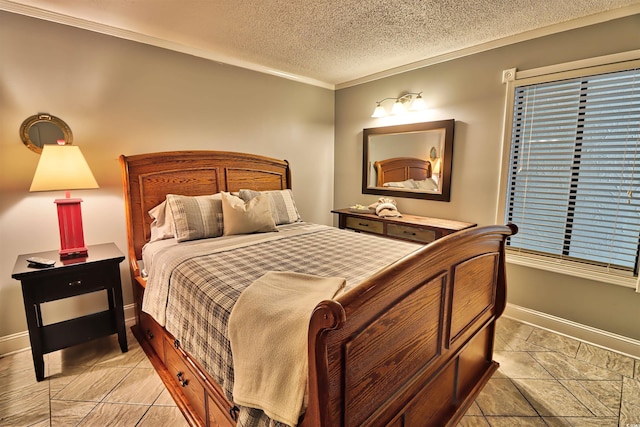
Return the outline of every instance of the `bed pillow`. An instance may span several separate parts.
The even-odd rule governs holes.
[[[246,202],[240,198],[225,192],[222,192],[222,207],[224,219],[224,235],[246,234],[258,232],[262,232],[277,231],[276,225],[271,214],[269,197],[265,195],[259,195]]]
[[[171,210],[167,208],[167,203],[166,200],[161,203],[147,212],[153,219],[150,228],[151,233],[150,242],[167,239],[175,237],[173,218],[171,214]]]
[[[171,194],[167,195],[167,203],[173,217],[175,236],[178,242],[207,238],[217,237],[223,235],[223,213],[222,208],[221,195],[218,193],[213,195],[195,196],[184,196]]]
[[[276,225],[289,224],[300,220],[300,215],[294,201],[292,190],[288,189],[283,190],[257,191],[244,189],[241,189],[239,193],[240,197],[245,201],[248,201],[261,194],[267,195],[270,201],[270,207],[273,218]]]

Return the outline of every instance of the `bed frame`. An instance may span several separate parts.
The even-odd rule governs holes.
[[[377,176],[377,186],[382,187],[385,182],[401,182],[410,179],[421,181],[432,176],[432,166],[429,160],[407,157],[397,157],[374,162],[374,166]]]
[[[506,298],[504,240],[517,231],[515,225],[472,228],[449,235],[394,263],[335,300],[320,303],[312,314],[308,336],[309,388],[308,409],[299,422],[301,426],[455,426],[499,365],[492,359],[495,322],[504,310]],[[140,273],[141,248],[150,236],[148,210],[163,201],[167,193],[198,195],[249,188],[259,190],[292,188],[288,162],[249,154],[208,151],[182,151],[126,156],[121,156],[128,236],[128,253],[136,306],[137,323],[132,330],[190,425],[235,426],[236,411],[219,387],[191,356],[183,351],[179,343],[151,318],[140,310],[146,284]]]

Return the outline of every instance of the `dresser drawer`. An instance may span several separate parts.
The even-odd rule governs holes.
[[[379,221],[365,219],[361,218],[353,217],[346,217],[346,228],[374,233],[379,234],[383,234],[383,223]]]
[[[23,287],[29,287],[29,295],[36,300],[43,302],[66,298],[113,287],[114,279],[113,272],[117,271],[112,268],[98,267],[100,268],[88,268],[71,272],[67,274],[53,274],[47,277],[29,280],[30,279],[23,280]],[[117,273],[119,276],[119,269]]]
[[[182,352],[177,348],[167,346],[166,355],[166,367],[176,384],[185,395],[188,401],[202,421],[206,420],[207,416],[205,406],[205,393],[203,385],[199,382],[196,376],[187,365]]]
[[[387,224],[387,235],[390,237],[395,237],[414,241],[422,243],[429,243],[436,240],[437,233],[433,230],[427,229],[404,225],[392,224]]]
[[[140,330],[144,336],[144,338],[153,348],[159,358],[165,363],[165,353],[163,345],[163,331],[159,324],[148,314],[140,311]]]

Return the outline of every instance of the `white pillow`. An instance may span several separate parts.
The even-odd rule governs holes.
[[[213,195],[195,196],[184,196],[171,194],[167,195],[167,203],[173,217],[175,236],[178,242],[186,241],[205,238],[217,237],[223,235],[223,217],[221,195],[218,193]]]
[[[175,236],[174,224],[170,209],[167,209],[167,205],[166,200],[161,203],[147,212],[153,219],[150,228],[151,233],[150,242],[167,239],[176,237]]]
[[[226,192],[222,192],[222,206],[224,221],[224,235],[247,234],[257,232],[261,232],[278,231],[275,223],[271,214],[270,203],[268,196],[264,195],[260,195],[247,202]]]
[[[261,194],[267,195],[269,198],[271,206],[270,207],[273,218],[276,225],[287,224],[299,221],[300,219],[300,215],[295,204],[292,191],[289,189],[280,190],[258,191],[244,189],[240,189],[239,196],[246,202]]]

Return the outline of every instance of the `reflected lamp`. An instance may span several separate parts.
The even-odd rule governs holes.
[[[94,189],[99,187],[87,163],[78,146],[67,145],[44,144],[42,151],[30,188],[29,192],[44,191],[65,191],[65,197],[54,201],[57,206],[60,240],[60,258],[66,258],[87,256],[88,252],[84,242],[81,209],[82,198],[70,198],[70,190],[85,189]]]

